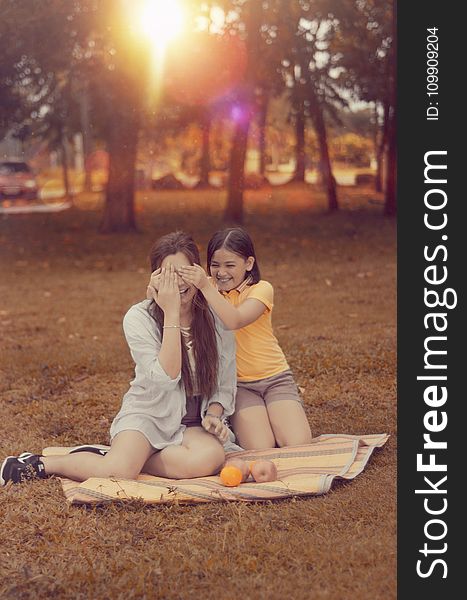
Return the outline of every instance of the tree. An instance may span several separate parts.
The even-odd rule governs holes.
[[[268,106],[270,98],[281,91],[278,48],[274,41],[277,36],[277,0],[220,0],[216,2],[229,14],[229,20],[225,27],[225,32],[245,41],[247,64],[245,76],[232,95],[232,105],[230,111],[230,118],[234,128],[231,147],[227,204],[224,216],[225,220],[241,223],[243,219],[243,198],[245,178],[245,161],[251,122],[256,116],[258,120],[260,155],[260,171],[264,173],[265,155],[265,136]]]
[[[260,163],[259,168],[259,174],[265,179],[266,167],[266,133],[268,109],[269,99],[266,93],[262,93],[258,103],[258,126],[259,148]]]
[[[388,124],[387,169],[384,214],[391,217],[397,214],[397,143],[396,113],[397,105],[396,82],[396,70],[397,60],[395,39],[396,41],[397,24],[396,7],[395,3],[392,3],[392,14],[390,30],[391,45],[388,51],[389,75],[389,85],[390,91],[388,101],[389,106],[388,119]]]
[[[235,126],[232,142],[230,160],[227,203],[224,215],[225,220],[241,224],[243,220],[243,195],[245,184],[245,162],[250,125],[254,110],[255,58],[259,57],[260,39],[260,29],[262,21],[263,9],[262,3],[254,0],[246,0],[244,6],[247,54],[247,69],[244,82],[237,89],[235,105],[232,109],[232,116]]]
[[[72,49],[75,43],[68,36],[69,32],[64,25],[70,13],[67,7],[62,3],[44,7],[48,30],[61,49],[60,53],[52,53],[48,47],[37,39],[38,26],[43,25],[42,16],[38,18],[35,9],[39,8],[37,0],[18,0],[18,2],[3,2],[3,24],[5,28],[1,36],[3,44],[2,53],[5,62],[10,68],[10,73],[5,82],[5,88],[14,105],[7,113],[5,118],[9,128],[17,131],[23,142],[29,137],[45,140],[49,149],[56,150],[59,154],[63,172],[65,195],[70,195],[67,148],[69,137],[78,130],[77,107],[72,76],[73,72]]]
[[[209,174],[211,165],[210,156],[210,143],[211,117],[211,113],[209,109],[205,108],[200,117],[200,125],[202,136],[202,142],[200,164],[200,169],[199,180],[197,184],[197,188],[205,188],[210,187]]]
[[[299,181],[304,181],[305,165],[304,143],[306,123],[310,119],[316,132],[320,157],[319,164],[320,175],[325,188],[328,200],[328,210],[332,212],[338,209],[336,183],[333,175],[327,138],[326,115],[337,119],[336,106],[344,106],[346,102],[341,93],[338,78],[332,73],[335,68],[335,58],[331,51],[330,42],[333,33],[332,22],[326,13],[321,14],[313,10],[314,6],[309,3],[300,1],[293,5],[293,11],[287,2],[281,3],[281,27],[279,32],[280,42],[284,50],[282,65],[285,83],[291,90],[292,103],[295,107],[295,121],[297,142],[296,146],[297,166],[294,178]]]
[[[336,183],[332,170],[328,144],[326,127],[324,119],[323,108],[320,102],[319,96],[313,88],[312,82],[309,87],[310,91],[310,102],[312,118],[317,135],[320,152],[320,169],[328,200],[328,211],[333,212],[337,211],[339,207],[337,198]]]
[[[88,83],[90,88],[97,87],[93,99],[93,115],[106,141],[110,159],[109,174],[101,232],[126,231],[135,229],[133,202],[134,174],[141,104],[146,82],[147,48],[130,29],[124,0],[78,0],[72,3],[62,0],[44,3],[38,0],[3,1],[3,21],[7,34],[3,44],[14,49],[14,55],[10,54],[14,69],[10,88],[21,108],[20,120],[36,122],[38,134],[47,136],[51,126],[61,132],[60,139],[69,131],[71,120],[74,131],[81,126],[79,107],[74,100],[77,84]],[[37,32],[48,31],[47,43],[38,39]],[[48,44],[48,39],[54,39],[54,45]],[[18,113],[9,117],[18,120]]]
[[[296,144],[295,149],[296,165],[292,181],[303,183],[305,182],[306,159],[305,146],[305,132],[307,116],[305,110],[305,89],[302,81],[300,81],[301,77],[295,77],[292,93],[292,106],[294,107],[295,129]]]
[[[332,49],[339,58],[339,64],[343,69],[340,79],[343,85],[358,99],[376,103],[381,107],[381,135],[379,159],[384,151],[386,155],[385,202],[384,214],[393,216],[396,212],[396,99],[395,84],[396,50],[395,45],[396,25],[395,0],[341,0],[333,4],[331,16],[336,20],[336,35],[333,40]],[[317,0],[321,6],[328,6],[326,0]]]
[[[108,108],[106,127],[107,148],[109,153],[109,175],[106,191],[104,211],[100,229],[104,233],[131,231],[136,229],[134,206],[135,169],[139,131],[141,122],[142,102],[148,81],[149,49],[131,30],[128,24],[129,17],[124,2],[107,0],[103,3],[106,7],[101,16],[101,27],[104,32],[110,32],[107,36],[103,35],[102,49],[114,57],[109,61],[106,81],[105,98]]]

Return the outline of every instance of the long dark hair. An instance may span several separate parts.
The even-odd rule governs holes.
[[[192,303],[192,315],[191,332],[196,368],[196,373],[192,373],[186,347],[182,335],[182,363],[181,374],[187,397],[193,396],[195,377],[199,394],[208,399],[216,392],[219,356],[218,355],[215,324],[213,315],[202,293],[198,289]],[[150,253],[151,272],[158,268],[167,256],[182,252],[192,264],[200,264],[200,257],[198,249],[192,237],[184,232],[178,231],[162,236],[152,247]],[[163,335],[163,323],[164,315],[162,310],[155,301],[151,301],[148,311],[155,320],[162,339]]]
[[[260,272],[253,243],[250,236],[243,228],[235,227],[217,231],[211,238],[208,244],[207,253],[207,267],[209,274],[212,257],[214,253],[220,248],[224,248],[240,256],[246,260],[251,256],[255,259],[253,267],[251,271],[245,275],[245,278],[251,275],[253,279],[253,283],[257,283],[261,280]]]

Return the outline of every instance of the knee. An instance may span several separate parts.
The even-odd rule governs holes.
[[[140,472],[134,466],[122,464],[121,462],[117,464],[109,461],[109,465],[105,465],[105,470],[106,474],[104,477],[121,479],[136,480]]]
[[[262,434],[259,432],[253,435],[245,435],[245,433],[240,432],[237,434],[238,441],[240,446],[246,450],[263,450],[270,449],[276,447],[276,439],[272,433],[269,435],[266,431]]]
[[[239,445],[246,450],[261,449],[268,449],[276,447],[276,440],[272,429],[267,417],[254,425],[253,426],[254,419],[246,419],[240,411],[233,423],[233,429]]]
[[[276,442],[272,439],[271,441],[267,442],[254,442],[256,443],[248,442],[241,442],[240,446],[246,450],[266,450],[271,449],[276,447]]]
[[[185,466],[186,473],[184,476],[185,478],[209,476],[218,473],[225,461],[225,454],[223,448],[220,444],[213,445],[200,451],[196,452],[193,451],[189,453],[189,457]]]
[[[289,432],[285,434],[278,434],[276,437],[278,447],[293,446],[302,445],[306,445],[311,443],[312,437],[311,431],[308,429],[307,431],[299,432]]]
[[[109,474],[109,477],[118,479],[135,480],[137,479],[140,472],[138,471],[132,470],[118,469],[115,473],[115,471]]]

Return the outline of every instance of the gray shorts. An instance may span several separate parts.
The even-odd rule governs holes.
[[[264,406],[276,401],[285,400],[294,400],[303,405],[298,388],[293,378],[291,369],[270,377],[255,381],[245,382],[237,381],[236,410],[253,406]]]

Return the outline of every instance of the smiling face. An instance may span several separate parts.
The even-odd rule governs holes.
[[[168,268],[173,265],[177,274],[181,266],[191,266],[191,262],[183,252],[179,252],[166,256],[162,261],[161,268]],[[187,306],[191,303],[197,291],[196,287],[185,282],[180,275],[177,275],[182,307]]]
[[[217,250],[213,253],[209,267],[211,275],[215,280],[220,291],[229,291],[239,286],[243,281],[252,268],[254,263],[254,258],[250,256],[246,259],[239,255],[222,247]]]

